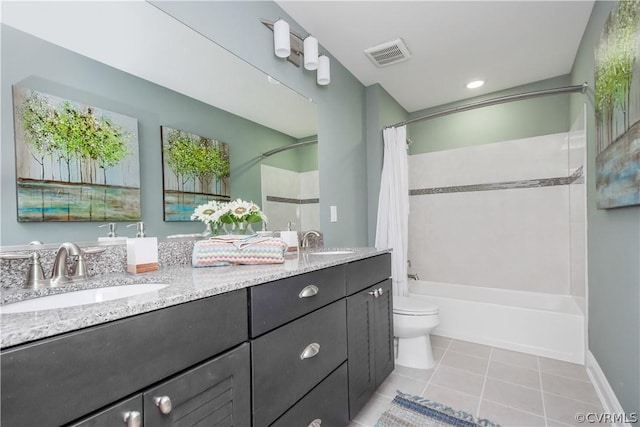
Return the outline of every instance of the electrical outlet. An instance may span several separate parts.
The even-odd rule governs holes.
[[[332,222],[336,222],[338,221],[337,216],[337,206],[330,206],[330,221]]]

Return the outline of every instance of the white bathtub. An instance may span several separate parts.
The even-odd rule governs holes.
[[[585,360],[585,317],[572,296],[509,290],[434,282],[409,280],[409,291],[417,298],[424,298],[439,306],[440,325],[432,332],[434,334],[547,357],[583,364]]]

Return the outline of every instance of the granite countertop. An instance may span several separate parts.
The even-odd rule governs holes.
[[[19,289],[3,291],[0,298],[0,305],[46,295],[99,287],[148,283],[161,283],[170,285],[160,290],[125,298],[100,303],[41,311],[11,314],[0,313],[1,333],[0,348],[5,348],[52,336],[191,301],[284,278],[389,252],[389,249],[361,248],[350,248],[353,252],[348,254],[322,255],[315,255],[308,251],[301,251],[294,255],[288,255],[284,264],[261,265],[241,265],[221,267],[194,268],[185,266],[167,267],[155,272],[135,275],[124,273],[115,273],[98,276],[65,287],[36,290]]]

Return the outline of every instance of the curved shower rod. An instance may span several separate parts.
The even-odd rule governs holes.
[[[401,126],[420,121],[436,118],[455,113],[498,104],[550,95],[579,92],[584,94],[589,86],[585,81],[582,85],[578,85],[549,89],[535,91],[512,95],[509,95],[471,103],[428,114],[427,115],[404,121],[391,125],[385,126],[385,129],[395,127]]]
[[[311,140],[303,141],[283,146],[273,149],[263,153],[261,153],[260,157],[264,158],[268,157],[279,152],[307,145],[317,143],[317,139],[315,140]]]

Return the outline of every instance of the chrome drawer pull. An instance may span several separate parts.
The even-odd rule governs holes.
[[[371,295],[377,298],[378,296],[378,291],[376,288],[376,290],[368,292]]]
[[[124,423],[125,421],[127,427],[140,427],[142,424],[142,417],[140,412],[136,411],[129,411],[125,413],[124,414]]]
[[[320,348],[320,344],[316,343],[311,343],[306,347],[300,355],[300,359],[302,360],[314,357],[315,356],[319,353]]]
[[[166,415],[170,413],[172,409],[172,404],[171,399],[167,396],[163,396],[159,397],[155,397],[154,400],[155,405],[157,406],[162,414]]]
[[[306,298],[314,296],[318,294],[319,293],[319,289],[317,286],[313,285],[309,285],[305,287],[304,287],[299,294],[299,298]]]
[[[308,427],[321,427],[321,419],[314,419],[309,425]]]

